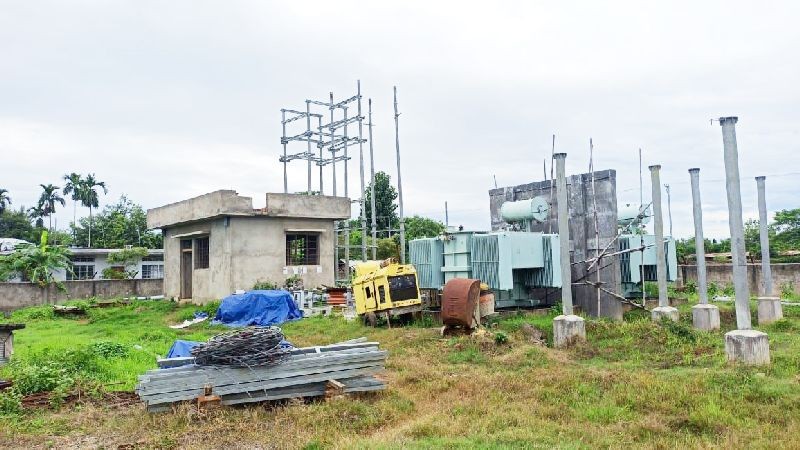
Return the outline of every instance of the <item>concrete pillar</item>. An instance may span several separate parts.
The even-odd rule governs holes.
[[[773,295],[773,283],[771,269],[768,229],[768,220],[765,196],[765,176],[756,177],[757,187],[760,230],[761,261],[762,269],[762,287],[761,291],[763,296],[758,298],[758,323],[762,325],[771,323],[782,318],[782,307],[779,297]]]
[[[768,228],[768,220],[765,196],[765,175],[756,177],[758,197],[759,220],[760,226],[760,240],[762,263],[762,293],[764,297],[771,297],[773,294],[773,282],[771,273],[769,245]]]
[[[664,317],[677,322],[679,317],[677,309],[669,305],[667,290],[666,263],[666,259],[664,245],[663,222],[661,195],[660,170],[660,165],[649,166],[651,173],[652,198],[654,221],[655,245],[657,264],[657,280],[659,297],[658,306],[652,310],[651,315],[653,321],[661,321]]]
[[[708,304],[707,283],[707,277],[704,248],[704,237],[702,223],[702,212],[701,199],[699,187],[699,168],[689,169],[692,193],[696,251],[696,261],[698,285],[699,304],[692,307],[693,324],[695,328],[708,331],[720,329],[720,319],[718,306]]]
[[[719,119],[722,129],[726,178],[726,187],[729,216],[729,223],[733,261],[733,272],[735,295],[735,304],[738,329],[725,334],[725,344],[726,354],[729,361],[750,365],[768,364],[770,360],[768,338],[766,334],[751,329],[751,322],[745,252],[739,171],[738,164],[738,152],[735,129],[735,125],[738,121],[738,117],[723,117]]]
[[[561,293],[562,303],[562,315],[555,317],[553,322],[554,332],[554,346],[558,348],[567,346],[576,341],[585,339],[585,320],[573,313],[571,282],[571,269],[569,245],[570,240],[569,227],[569,214],[565,166],[566,153],[558,153],[553,156],[556,163],[557,218],[560,250],[560,263],[562,283]]]

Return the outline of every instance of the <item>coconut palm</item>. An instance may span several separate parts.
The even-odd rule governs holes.
[[[99,207],[99,201],[97,188],[101,188],[104,194],[107,194],[107,188],[104,182],[97,180],[93,174],[88,174],[82,182],[81,193],[80,199],[83,205],[84,206],[89,208],[89,219],[88,242],[88,247],[91,247],[92,217],[92,208],[96,208]]]
[[[43,209],[45,214],[49,219],[49,229],[52,233],[52,216],[56,210],[56,204],[61,204],[61,206],[65,206],[65,201],[58,191],[61,188],[52,184],[45,185],[40,183],[42,190],[38,203],[38,206]]]
[[[4,212],[7,208],[9,204],[10,206],[12,203],[10,196],[8,194],[8,190],[0,188],[0,213]]]
[[[77,203],[81,198],[83,183],[82,185],[83,180],[80,174],[74,173],[62,176],[65,182],[65,185],[62,191],[64,195],[71,195],[71,199],[73,202],[73,226],[77,227],[76,208]]]

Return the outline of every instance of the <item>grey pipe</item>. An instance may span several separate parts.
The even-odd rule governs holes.
[[[571,268],[569,246],[570,237],[569,232],[569,213],[567,195],[567,186],[565,172],[565,163],[566,153],[557,153],[553,155],[556,163],[556,177],[557,213],[560,254],[560,260],[562,284],[561,290],[562,304],[562,311],[564,315],[573,315],[573,310],[571,284]]]
[[[699,187],[699,168],[689,169],[691,183],[694,221],[696,253],[696,260],[699,300],[701,304],[708,304],[707,283],[707,276],[704,246],[704,238],[702,220],[702,209],[700,192]]]
[[[758,196],[759,219],[760,227],[760,238],[762,265],[762,287],[764,296],[769,297],[773,296],[773,283],[771,271],[770,258],[768,227],[768,220],[765,196],[765,176],[756,177]]]
[[[733,259],[733,277],[735,293],[735,304],[737,320],[737,328],[743,330],[752,328],[747,277],[741,197],[738,161],[738,152],[735,129],[735,125],[738,121],[738,117],[723,117],[719,119],[722,129],[726,178],[726,187],[729,216],[729,226],[731,237],[731,247]]]
[[[659,307],[668,307],[669,303],[667,293],[667,284],[663,226],[660,174],[660,165],[649,166],[651,173],[652,197],[654,221],[655,244],[657,264],[657,280],[659,300]]]

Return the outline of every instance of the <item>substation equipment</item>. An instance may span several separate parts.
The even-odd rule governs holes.
[[[657,271],[656,240],[655,235],[635,233],[634,231],[643,229],[643,225],[649,223],[651,215],[649,207],[641,207],[628,204],[618,210],[618,224],[620,231],[620,235],[618,239],[619,261],[620,265],[622,294],[627,298],[642,298],[644,286],[643,282],[657,282]],[[665,252],[667,275],[667,281],[672,282],[676,281],[678,271],[675,239],[670,236],[666,236],[663,243]]]
[[[449,229],[439,237],[417,239],[410,242],[410,260],[419,273],[420,287],[424,289],[441,289],[449,281],[456,278],[477,279],[486,284],[493,291],[497,308],[538,306],[548,304],[535,290],[542,288],[560,288],[562,281],[558,235],[530,231],[532,223],[541,223],[548,219],[549,205],[545,197],[536,197],[531,199],[504,203],[501,212],[503,219],[511,225],[505,230],[491,232],[481,232]]]

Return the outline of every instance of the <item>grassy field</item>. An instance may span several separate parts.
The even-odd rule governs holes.
[[[482,336],[441,338],[437,329],[419,324],[404,327],[372,329],[337,317],[306,319],[283,326],[287,338],[297,346],[324,344],[362,336],[378,341],[390,352],[385,375],[389,388],[382,393],[329,401],[293,402],[226,409],[200,414],[187,406],[168,414],[148,415],[141,405],[111,407],[99,400],[20,412],[7,405],[0,424],[0,447],[114,447],[131,443],[143,448],[217,448],[221,447],[298,448],[390,448],[473,447],[488,448],[549,447],[746,447],[799,448],[800,440],[800,307],[785,307],[786,319],[762,329],[770,334],[773,364],[763,368],[733,367],[725,363],[722,333],[735,327],[731,304],[721,304],[723,332],[704,333],[691,330],[690,303],[681,305],[682,321],[677,324],[653,324],[641,312],[629,312],[624,323],[587,321],[588,342],[565,351],[549,348],[553,314],[515,314],[501,318]],[[175,338],[202,340],[221,330],[204,324],[180,332],[166,327],[190,316],[198,307],[167,302],[139,302],[124,307],[90,309],[86,318],[54,318],[46,307],[19,311],[9,320],[27,322],[27,328],[17,333],[15,363],[4,369],[5,375],[37,377],[38,367],[52,365],[87,390],[131,390],[138,374],[155,366],[155,355],[163,355]],[[545,347],[538,341],[536,330],[544,332]]]

